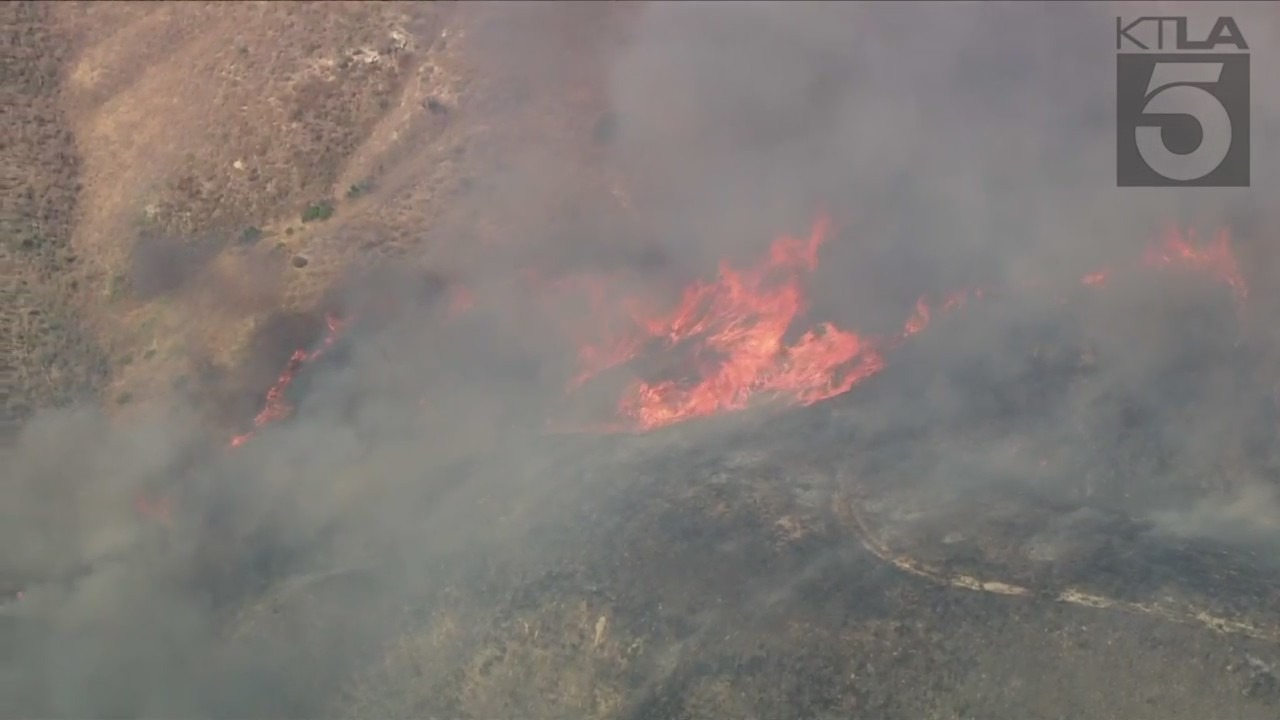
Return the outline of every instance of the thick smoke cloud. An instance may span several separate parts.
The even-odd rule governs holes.
[[[1030,440],[1043,446],[1086,440],[1078,428],[1099,425],[1099,413],[1132,402],[1147,406],[1183,477],[1166,477],[1171,495],[1222,471],[1223,447],[1258,441],[1269,416],[1255,414],[1269,392],[1273,360],[1239,358],[1251,352],[1274,358],[1274,341],[1259,319],[1275,301],[1273,220],[1266,197],[1277,176],[1275,158],[1265,150],[1274,141],[1278,91],[1264,69],[1276,57],[1274,16],[1250,6],[917,3],[906,5],[658,5],[647,11],[615,72],[621,151],[641,186],[651,188],[667,252],[704,271],[722,258],[756,254],[767,239],[761,228],[802,227],[819,206],[833,213],[841,230],[818,273],[815,310],[856,328],[890,329],[907,315],[914,298],[976,286],[1015,287],[1026,281],[1065,285],[1098,268],[1131,265],[1170,223],[1193,228],[1207,238],[1222,225],[1234,228],[1237,252],[1253,294],[1239,318],[1232,318],[1223,291],[1202,283],[1126,277],[1064,316],[1050,297],[995,299],[964,319],[964,330],[925,340],[939,367],[980,357],[996,380],[1019,377],[1025,354],[1007,343],[1015,329],[1058,325],[1059,335],[1098,353],[1098,371]],[[1114,187],[1114,19],[1116,14],[1190,15],[1193,37],[1220,15],[1235,15],[1253,50],[1253,188],[1234,189],[1123,189]],[[964,412],[974,390],[949,384],[930,396],[923,412]],[[1198,395],[1193,416],[1180,404],[1188,391]],[[1161,505],[1171,498],[1145,494],[1140,502]],[[1235,478],[1254,492],[1262,478]],[[1225,345],[1249,348],[1234,354],[1217,350]]]
[[[1256,192],[1121,190],[1114,187],[1114,20],[1106,4],[913,4],[903,7],[747,4],[729,7],[689,4],[655,7],[644,16],[634,44],[615,71],[622,144],[635,173],[656,188],[666,249],[704,268],[729,254],[759,250],[763,228],[803,227],[819,205],[829,208],[846,227],[838,243],[829,250],[823,276],[835,306],[876,307],[890,298],[909,304],[921,293],[1020,278],[1049,270],[1068,273],[1136,254],[1162,224],[1184,220],[1213,227],[1232,208],[1255,207]],[[1266,67],[1268,26],[1243,12],[1255,40],[1257,67]],[[1274,163],[1255,151],[1257,189],[1274,176]],[[1259,120],[1271,114],[1259,100]],[[1261,77],[1259,96],[1269,95]]]
[[[1206,283],[1138,280],[1063,311],[1052,296],[995,297],[963,322],[923,337],[917,354],[937,367],[980,362],[990,383],[1018,377],[1025,361],[1014,331],[1051,325],[1059,336],[1097,351],[1099,370],[1088,384],[1026,428],[1021,441],[1046,450],[1097,438],[1100,406],[1134,396],[1184,469],[1170,482],[1184,492],[1217,471],[1222,453],[1241,433],[1258,432],[1258,415],[1240,414],[1244,404],[1264,401],[1280,356],[1266,321],[1278,296],[1271,242],[1280,228],[1269,203],[1277,175],[1280,91],[1267,71],[1280,51],[1277,25],[1264,6],[1175,5],[1189,15],[1235,14],[1254,50],[1254,188],[1220,191],[1114,188],[1113,7],[1098,4],[659,3],[611,10],[602,4],[494,4],[462,16],[479,18],[475,34],[463,37],[479,70],[499,76],[518,72],[538,80],[529,91],[555,98],[568,35],[617,22],[620,47],[584,42],[596,55],[571,61],[607,67],[609,108],[618,119],[608,158],[627,179],[644,237],[619,228],[626,241],[596,239],[634,272],[627,282],[655,295],[669,294],[672,283],[713,271],[720,260],[749,261],[779,232],[803,233],[820,210],[837,223],[812,289],[813,317],[881,333],[902,323],[919,296],[1031,279],[1070,288],[1081,273],[1130,261],[1169,222],[1236,228],[1253,298],[1238,330],[1228,292]],[[519,257],[467,264],[471,284],[504,298],[506,310],[447,331],[439,320],[442,298],[432,291],[366,330],[342,361],[313,378],[295,421],[268,431],[268,441],[226,454],[190,411],[157,409],[156,418],[130,427],[117,427],[91,411],[55,411],[37,417],[14,446],[3,450],[0,580],[15,578],[1,620],[6,670],[25,691],[0,713],[70,716],[225,714],[233,717],[319,713],[314,703],[350,669],[344,643],[376,642],[400,619],[390,608],[410,593],[432,589],[429,558],[495,542],[499,509],[481,515],[478,497],[514,505],[549,489],[531,481],[534,454],[511,430],[535,428],[558,397],[568,356],[554,319],[523,302],[507,276],[529,257],[555,270],[574,264],[585,234],[608,233],[613,216],[581,217],[568,233],[541,232],[547,189],[569,184],[555,152],[529,144],[469,202],[528,223]],[[1228,483],[1228,492],[1179,505],[1148,477],[1128,509],[1174,534],[1239,536],[1244,516],[1254,515],[1250,539],[1274,529],[1275,481],[1249,476]],[[319,614],[342,632],[316,633],[312,627],[247,641],[228,634],[231,614],[281,577],[359,579]],[[876,423],[920,422],[923,417],[962,418],[983,391],[952,375],[913,387],[910,398],[875,405]],[[138,494],[157,488],[175,491],[183,502],[168,523],[139,523]],[[1027,461],[978,452],[965,458],[966,477],[1020,475]],[[1249,373],[1198,362],[1204,345],[1250,348]],[[358,283],[347,301],[359,307],[391,289],[418,293],[397,278]],[[1169,402],[1170,384],[1193,378],[1198,395]],[[1188,317],[1219,308],[1202,333],[1188,329]],[[957,482],[946,457],[934,470],[938,484]],[[1204,373],[1175,372],[1184,361]]]

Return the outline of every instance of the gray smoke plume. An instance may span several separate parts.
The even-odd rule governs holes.
[[[574,361],[557,318],[527,298],[517,271],[534,264],[549,275],[591,262],[623,273],[619,288],[669,299],[682,282],[714,273],[718,262],[749,263],[780,233],[805,234],[818,213],[829,213],[835,228],[811,287],[811,318],[879,334],[901,327],[919,296],[1043,280],[1051,292],[994,295],[921,335],[911,357],[931,368],[980,368],[980,376],[938,372],[867,409],[874,427],[942,418],[958,422],[988,398],[984,389],[1025,377],[1028,333],[1092,350],[1097,370],[1065,400],[1026,422],[1018,441],[1043,451],[1024,459],[983,451],[939,460],[933,476],[940,485],[965,477],[1019,477],[1053,449],[1090,443],[1124,424],[1122,406],[1140,415],[1145,434],[1170,452],[1176,472],[1136,477],[1125,509],[1174,535],[1273,537],[1278,513],[1274,476],[1223,469],[1244,436],[1274,434],[1280,426],[1259,429],[1280,358],[1268,311],[1277,304],[1274,206],[1280,102],[1275,74],[1280,28],[1266,5],[1175,4],[1170,13],[1236,16],[1253,52],[1253,187],[1242,189],[1121,189],[1114,187],[1114,15],[1146,12],[1140,4],[1048,3],[791,3],[489,4],[458,12],[459,39],[481,76],[527,94],[487,96],[481,110],[519,113],[521,105],[568,103],[582,68],[600,68],[607,111],[597,155],[625,179],[639,222],[620,226],[616,208],[584,206],[568,221],[544,199],[582,184],[569,161],[532,132],[460,202],[521,222],[519,243],[459,265],[485,306],[464,324],[442,322],[443,296],[382,275],[347,290],[356,306],[393,289],[407,309],[354,332],[343,357],[311,376],[295,417],[230,453],[179,399],[124,428],[87,409],[43,411],[3,453],[0,589],[5,591],[0,714],[18,716],[303,716],[332,711],[325,704],[364,656],[410,618],[409,599],[447,591],[441,558],[468,558],[521,533],[516,510],[557,490],[541,475],[538,436]],[[1230,224],[1251,294],[1240,312],[1226,287],[1204,278],[1123,277],[1076,305],[1081,274],[1133,262],[1170,222],[1211,231]],[[321,582],[342,585],[292,625],[272,613]],[[139,521],[138,496],[176,497],[169,521]],[[582,143],[591,143],[593,116],[583,121]],[[1223,491],[1195,496],[1211,477]]]

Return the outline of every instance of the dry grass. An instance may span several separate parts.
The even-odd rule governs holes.
[[[444,609],[417,631],[392,644],[379,664],[372,667],[352,687],[339,715],[360,718],[457,716],[462,717],[505,717],[514,716],[605,718],[619,717],[624,708],[623,676],[641,644],[638,639],[609,632],[608,609],[596,607],[584,599],[558,597],[539,607],[507,617],[471,617],[461,608]]]
[[[98,371],[88,389],[108,398],[155,399],[208,367],[233,372],[254,329],[280,309],[308,309],[354,257],[346,248],[310,248],[313,235],[340,231],[352,204],[372,210],[376,197],[347,198],[348,186],[368,181],[406,134],[425,145],[447,128],[424,107],[412,113],[425,95],[446,94],[451,74],[433,69],[446,63],[433,51],[450,9],[435,4],[273,3],[11,3],[5,5],[5,76],[0,78],[6,127],[16,129],[14,141],[4,143],[1,211],[5,265],[12,265],[0,337],[18,392],[9,402],[14,419],[86,388],[78,368],[91,365]],[[303,226],[298,219],[305,206],[328,200],[336,207],[333,219]],[[301,252],[311,260],[303,270],[289,261]],[[50,356],[68,367],[49,366]]]
[[[603,106],[603,64],[581,62],[582,53],[599,53],[616,41],[615,9],[551,8],[503,17],[482,6],[423,3],[5,3],[0,18],[7,31],[0,84],[5,126],[17,130],[0,149],[2,264],[15,268],[0,317],[0,371],[16,375],[7,410],[18,420],[34,409],[93,392],[121,415],[183,387],[215,421],[231,422],[225,395],[275,376],[255,355],[255,341],[281,317],[312,315],[340,281],[361,267],[387,261],[461,273],[504,252],[520,263],[542,259],[532,251],[547,238],[571,234],[582,203],[616,209],[621,239],[626,215],[591,137]],[[554,606],[532,608],[506,625],[462,643],[454,635],[490,627],[474,618],[451,622],[446,612],[401,642],[351,698],[357,714],[401,716],[442,698],[476,716],[504,715],[518,708],[543,707],[547,716],[614,717],[622,707],[617,679],[633,641],[608,622],[609,608],[561,598]],[[502,38],[507,33],[559,34],[561,54],[541,66],[476,64],[473,38]],[[554,182],[510,171],[553,157],[559,175]],[[332,217],[303,223],[307,207],[330,202]],[[404,674],[426,663],[429,682],[404,684]],[[498,196],[523,201],[498,205],[486,199]]]
[[[70,242],[74,227],[80,166],[73,135],[59,101],[60,69],[69,53],[69,47],[50,22],[48,4],[7,3],[0,7],[0,25],[5,29],[0,51],[0,122],[6,129],[6,141],[0,144],[0,381],[6,389],[0,409],[0,424],[12,430],[37,407],[66,403],[101,388],[107,369],[103,354],[93,339],[81,332],[79,307],[68,299],[76,291],[89,263],[75,255]]]
[[[592,237],[594,242],[627,242],[626,209],[591,137],[603,109],[603,64],[580,62],[613,46],[629,6],[508,8],[428,3],[88,3],[6,4],[15,34],[2,91],[22,101],[5,102],[6,126],[18,128],[18,142],[5,144],[5,251],[31,280],[16,307],[41,306],[88,339],[62,341],[54,355],[70,358],[73,344],[103,370],[93,388],[106,399],[154,400],[198,379],[235,377],[254,334],[277,312],[310,312],[353,267],[387,261],[459,272],[506,252],[518,263],[562,262],[593,250],[569,245],[562,257],[548,258],[533,251],[549,237]],[[477,62],[493,45],[544,34],[558,51],[538,64]],[[55,331],[5,320],[8,352],[22,354]],[[617,210],[617,221],[595,229],[575,226],[583,204]],[[558,175],[553,182],[521,175],[519,167],[554,157]],[[302,213],[321,202],[333,205],[332,217],[303,223]],[[22,387],[40,387],[38,363],[22,363]],[[53,397],[46,387],[18,404],[38,407]],[[34,234],[40,238],[38,257],[19,249]],[[496,192],[517,202],[489,202]]]

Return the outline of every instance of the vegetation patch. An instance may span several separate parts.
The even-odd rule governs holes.
[[[350,186],[346,194],[348,199],[356,199],[369,193],[373,188],[373,183],[369,180],[363,180]]]
[[[305,223],[328,220],[334,213],[335,209],[333,203],[327,200],[324,200],[313,204],[304,209],[301,215],[301,222]]]
[[[248,245],[254,244],[263,238],[264,234],[262,230],[255,226],[248,226],[241,232],[240,239],[241,244]]]

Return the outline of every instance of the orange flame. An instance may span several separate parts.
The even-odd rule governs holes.
[[[238,447],[246,443],[260,428],[288,417],[292,414],[294,409],[286,397],[286,392],[300,370],[304,365],[317,359],[332,347],[348,324],[349,320],[344,320],[332,315],[326,315],[327,332],[319,347],[312,351],[296,350],[289,359],[285,368],[268,391],[262,408],[253,421],[254,429],[233,437],[230,442],[230,447]]]
[[[648,430],[692,418],[745,408],[758,399],[770,398],[806,405],[844,393],[885,367],[883,351],[928,326],[931,309],[922,297],[900,335],[887,342],[838,328],[833,323],[820,323],[789,343],[785,338],[807,309],[800,280],[817,267],[819,250],[829,234],[830,221],[820,216],[807,238],[780,237],[772,244],[768,256],[755,266],[740,270],[723,263],[715,281],[700,281],[686,288],[677,306],[664,314],[644,315],[632,311],[633,332],[579,348],[580,370],[569,386],[576,387],[606,370],[634,359],[642,349],[656,343],[668,350],[690,344],[697,377],[691,381],[638,381],[628,388],[619,404],[619,413],[638,429]],[[978,292],[950,296],[939,307],[944,311],[955,309]]]
[[[898,334],[885,338],[867,337],[822,322],[788,343],[786,337],[806,309],[801,279],[817,267],[819,250],[831,229],[827,218],[819,217],[807,238],[780,237],[772,244],[768,256],[755,266],[740,270],[723,263],[715,281],[699,281],[686,288],[676,306],[663,314],[644,310],[636,298],[621,301],[628,323],[621,333],[606,326],[603,340],[578,343],[578,373],[569,381],[569,391],[638,357],[648,349],[669,350],[691,346],[695,377],[690,380],[637,381],[627,388],[617,406],[627,425],[607,429],[652,429],[701,416],[746,408],[755,400],[769,398],[805,406],[846,392],[886,367],[885,354],[928,327],[936,314],[953,311],[987,294],[982,288],[956,293],[931,306],[922,296]],[[1177,267],[1205,271],[1229,286],[1238,303],[1247,299],[1248,290],[1231,246],[1229,229],[1220,229],[1208,245],[1198,243],[1195,233],[1172,228],[1142,258],[1148,267]],[[317,350],[296,350],[269,391],[250,431],[231,438],[231,448],[245,444],[262,427],[290,416],[294,410],[284,394],[302,367],[327,352],[350,322],[327,315],[328,332]],[[525,279],[538,289],[587,291],[590,308],[604,307],[616,297],[616,289],[599,277],[544,281],[535,273],[525,271]],[[169,498],[138,497],[135,506],[139,515],[169,523],[172,507]],[[466,287],[455,286],[446,315],[449,319],[473,307],[476,301]],[[1108,284],[1116,273],[1106,267],[1079,278],[1082,285],[1092,287]]]
[[[1166,232],[1161,242],[1148,250],[1144,259],[1147,264],[1153,266],[1175,266],[1206,271],[1229,286],[1238,302],[1247,299],[1248,290],[1233,251],[1229,228],[1220,228],[1208,245],[1200,245],[1195,230],[1188,230],[1185,234],[1175,227],[1171,227]]]
[[[883,339],[865,336],[821,322],[788,342],[794,324],[807,310],[801,280],[818,266],[818,252],[831,230],[827,218],[819,216],[807,238],[779,237],[771,246],[767,257],[755,265],[741,270],[722,263],[716,280],[695,282],[684,290],[677,305],[664,313],[642,310],[638,299],[622,300],[626,328],[604,327],[603,339],[577,342],[578,372],[568,381],[570,391],[613,369],[632,361],[649,350],[691,349],[693,378],[635,381],[618,402],[618,413],[633,427],[644,431],[696,417],[745,408],[758,399],[775,399],[805,405],[841,394],[885,367],[885,354],[926,328],[936,313],[954,311],[986,293],[982,288],[952,294],[933,306],[922,296],[899,333]],[[1238,301],[1247,298],[1247,288],[1232,250],[1229,230],[1219,230],[1210,244],[1200,246],[1193,231],[1169,230],[1144,256],[1146,266],[1191,268],[1205,271],[1229,285]],[[284,394],[302,366],[320,356],[335,342],[345,323],[329,316],[329,333],[318,350],[295,352],[267,396],[250,432],[232,438],[232,447],[242,445],[261,427],[292,415],[293,409]],[[587,308],[605,307],[615,299],[616,288],[600,276],[545,280],[533,271],[525,271],[525,281],[542,290],[586,292]],[[474,306],[475,300],[465,287],[455,286],[445,317],[454,316]],[[1092,287],[1109,283],[1115,272],[1106,268],[1081,276],[1080,284]]]
[[[633,312],[635,332],[599,344],[583,346],[578,355],[584,366],[570,385],[579,385],[598,373],[634,358],[642,348],[656,341],[669,349],[698,338],[692,357],[699,377],[693,384],[671,380],[634,383],[619,404],[621,414],[646,430],[686,419],[744,407],[757,395],[774,394],[807,404],[840,393],[884,366],[870,342],[828,324],[819,325],[788,345],[784,338],[796,317],[806,309],[799,283],[800,275],[816,268],[818,249],[826,238],[830,223],[821,217],[807,238],[781,237],[772,244],[768,258],[754,267],[739,271],[723,263],[715,282],[697,282],[686,289],[676,307],[667,313],[647,316]]]
[[[751,402],[764,397],[805,405],[841,394],[885,367],[885,354],[927,327],[936,313],[953,311],[986,294],[982,288],[952,294],[933,306],[921,297],[899,334],[886,338],[867,337],[823,323],[807,331],[791,344],[784,339],[807,309],[800,279],[816,268],[818,251],[830,231],[828,220],[820,217],[807,238],[782,237],[775,241],[766,260],[742,271],[723,264],[716,280],[698,282],[686,288],[676,306],[668,312],[650,316],[632,311],[633,332],[613,335],[604,341],[579,345],[580,372],[569,383],[572,390],[607,370],[627,363],[655,344],[666,350],[692,345],[694,377],[688,380],[640,380],[626,390],[619,404],[619,414],[637,429],[648,430],[684,420],[747,407]],[[1193,234],[1172,230],[1146,255],[1146,265],[1188,267],[1208,272],[1230,286],[1238,301],[1247,297],[1247,289],[1231,249],[1229,232],[1220,230],[1210,245],[1199,247]],[[1110,267],[1081,276],[1080,283],[1092,287],[1106,284],[1114,274]],[[597,279],[579,282],[593,293],[593,304],[604,302],[609,295]]]

